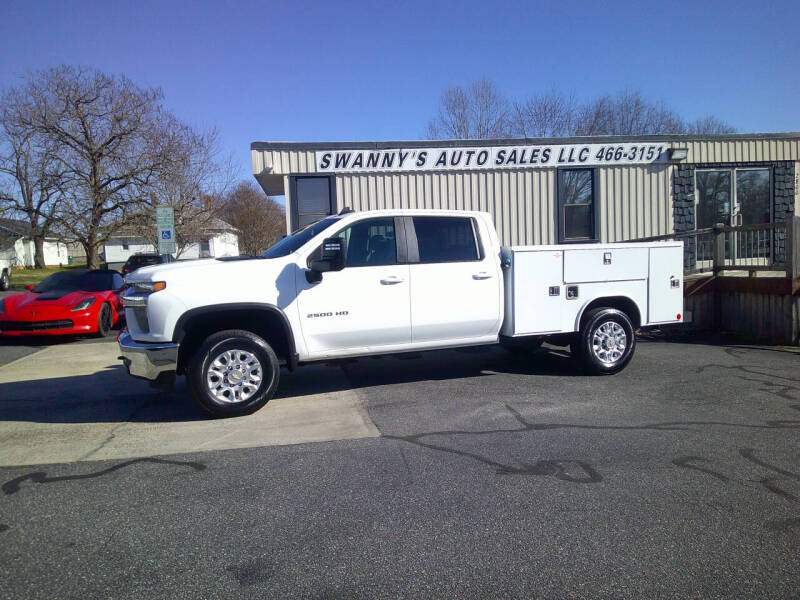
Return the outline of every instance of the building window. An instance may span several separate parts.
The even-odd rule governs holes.
[[[122,241],[122,249],[125,250],[129,250],[129,240],[126,238],[125,237]]]
[[[200,241],[199,246],[199,253],[201,258],[210,257],[210,241],[208,239]]]
[[[328,176],[297,176],[293,178],[292,200],[293,208],[292,229],[296,230],[318,221],[331,214],[332,210],[333,186],[333,179]]]
[[[594,188],[594,171],[590,169],[560,169],[558,173],[558,202],[559,242],[596,241],[596,206]]]

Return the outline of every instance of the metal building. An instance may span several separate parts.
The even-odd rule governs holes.
[[[539,244],[596,241],[611,242],[708,228],[720,222],[734,226],[778,222],[800,212],[800,133],[777,133],[704,136],[677,135],[624,137],[612,136],[548,139],[508,139],[437,141],[300,143],[256,142],[251,144],[253,174],[268,195],[286,195],[288,232],[347,207],[359,210],[408,207],[477,210],[492,212],[503,244]]]

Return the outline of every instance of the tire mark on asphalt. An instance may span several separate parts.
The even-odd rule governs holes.
[[[800,532],[800,517],[795,518],[779,519],[772,520],[765,522],[764,527],[769,530],[782,533],[793,532],[795,531]]]
[[[533,464],[523,463],[521,467],[502,463],[477,453],[448,447],[424,439],[434,437],[474,436],[521,433],[562,429],[571,429],[623,431],[691,431],[698,427],[716,426],[755,429],[800,429],[800,421],[796,420],[768,421],[764,425],[718,421],[692,421],[655,423],[640,425],[586,425],[562,423],[535,423],[527,421],[520,412],[509,405],[504,406],[518,423],[520,427],[509,429],[468,430],[441,430],[402,436],[385,434],[381,437],[404,442],[435,451],[457,455],[471,459],[495,468],[499,474],[552,475],[563,480],[584,483],[592,483],[603,480],[601,475],[586,462],[574,460],[544,460]],[[711,470],[685,463],[692,461],[706,460],[701,457],[678,457],[679,464],[673,461],[677,466],[703,471],[723,481],[727,481],[726,476]],[[586,478],[577,478],[569,476],[564,469],[564,464],[576,464],[589,476]]]
[[[800,476],[790,471],[788,471],[759,459],[755,457],[753,448],[743,448],[738,451],[740,455],[747,460],[764,468],[778,473],[782,475],[796,479],[800,479]]]
[[[742,365],[727,365],[712,363],[699,366],[695,369],[697,374],[701,374],[708,369],[715,368],[726,370],[731,370],[742,371],[751,375],[780,379],[791,382],[800,384],[800,378],[794,378],[779,374],[777,372],[770,369],[764,369],[769,372],[760,371],[753,367]]]
[[[730,478],[714,470],[690,464],[692,462],[709,462],[707,459],[696,456],[684,456],[673,459],[672,463],[678,467],[690,469],[705,473],[723,482],[728,482]]]
[[[17,493],[20,489],[20,484],[28,480],[33,482],[42,484],[66,481],[89,479],[104,476],[129,466],[139,463],[147,462],[155,464],[182,466],[188,467],[197,472],[205,470],[208,467],[203,463],[196,461],[182,461],[165,459],[150,457],[145,458],[138,458],[120,463],[99,471],[76,475],[50,477],[44,472],[35,472],[24,475],[11,480],[3,484],[1,490],[7,495],[11,495]]]
[[[777,478],[763,478],[758,481],[765,489],[791,502],[798,502],[798,498],[792,494],[778,487],[776,483]]]

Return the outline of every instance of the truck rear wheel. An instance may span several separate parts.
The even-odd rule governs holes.
[[[202,343],[189,362],[187,372],[187,385],[194,400],[203,410],[215,417],[230,417],[247,415],[263,407],[273,396],[277,388],[280,372],[278,360],[272,348],[260,337],[245,330],[226,330],[211,335]]]
[[[582,363],[589,372],[595,374],[610,374],[622,370],[632,358],[636,344],[635,335],[632,323],[626,314],[616,309],[608,308],[596,308],[587,314],[578,336],[571,344],[571,351]]]

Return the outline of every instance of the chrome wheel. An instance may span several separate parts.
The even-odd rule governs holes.
[[[592,349],[595,357],[605,364],[613,364],[622,358],[627,347],[627,336],[623,327],[615,321],[606,321],[601,324],[595,329],[592,340]]]
[[[254,354],[243,350],[233,349],[223,351],[215,357],[210,362],[206,375],[206,381],[209,391],[218,401],[226,403],[236,403],[245,401],[252,397],[258,390],[263,378],[263,372],[261,364]]]

